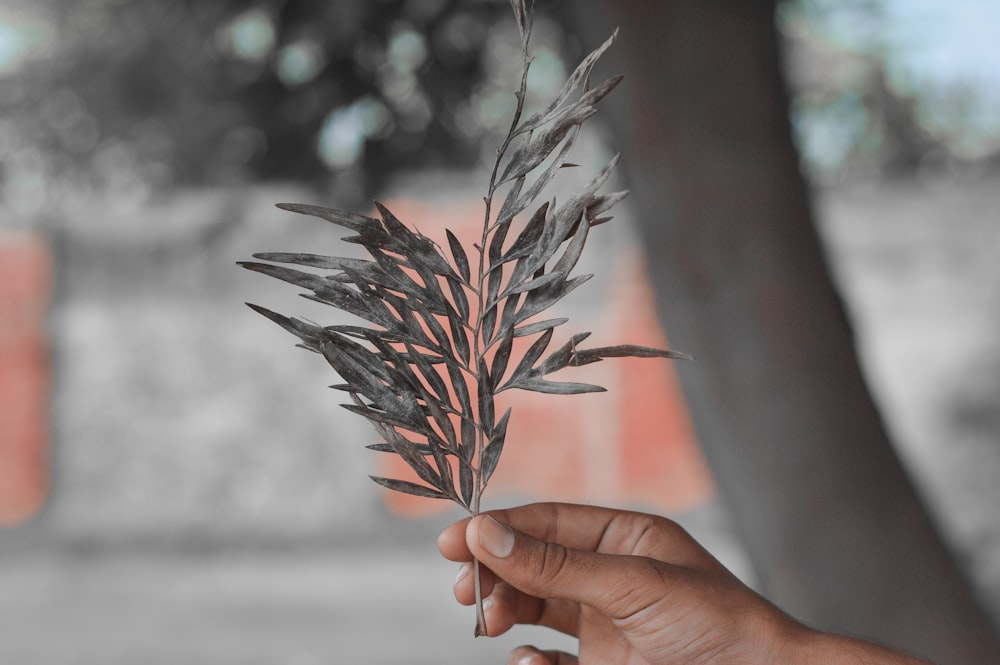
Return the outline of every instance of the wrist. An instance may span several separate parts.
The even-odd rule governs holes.
[[[930,665],[928,662],[865,640],[814,630],[800,625],[799,630],[794,632],[787,641],[780,660],[773,661],[775,664],[788,665]]]

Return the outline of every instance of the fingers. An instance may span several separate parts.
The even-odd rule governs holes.
[[[549,599],[545,600],[523,593],[507,583],[497,579],[494,573],[484,566],[480,566],[486,621],[491,636],[501,635],[516,624],[533,624],[545,626],[574,636],[577,632],[579,606],[571,601]],[[454,584],[454,593],[458,603],[469,606],[475,603],[475,593],[472,564],[464,563],[460,569]]]
[[[675,578],[681,568],[725,570],[675,522],[647,514],[571,504],[541,503],[464,519],[446,528],[438,539],[439,549],[446,558],[466,563],[476,557],[481,563],[481,582],[490,634],[498,635],[517,623],[541,624],[573,635],[578,633],[581,602],[611,616],[626,616],[650,606],[663,597],[669,576]],[[474,582],[465,568],[455,583],[455,599],[470,606],[475,600]]]
[[[511,528],[489,515],[479,515],[467,523],[466,544],[471,554],[482,562],[498,577],[530,597],[580,603],[593,607],[611,618],[625,617],[644,610],[662,599],[670,567],[657,565],[646,557],[613,555],[576,549],[553,542],[547,542]],[[533,608],[551,614],[554,607],[544,605]],[[540,616],[537,622],[564,621],[553,616],[545,620]]]
[[[514,649],[510,654],[508,660],[508,665],[578,665],[578,657],[564,652],[556,651],[541,651],[531,646],[522,646]]]
[[[446,527],[438,537],[438,546],[439,550],[444,557],[449,560],[459,562],[467,562],[472,560],[472,556],[466,544],[465,537],[465,533],[468,523],[471,518],[465,518]]]
[[[557,543],[570,548],[587,551],[644,556],[678,565],[704,569],[720,567],[717,561],[706,551],[680,526],[668,519],[642,513],[573,504],[539,503],[508,510],[489,512],[498,520],[540,540]],[[439,548],[446,558],[456,561],[468,561],[473,557],[465,542],[465,533],[469,517],[448,527],[439,537]]]

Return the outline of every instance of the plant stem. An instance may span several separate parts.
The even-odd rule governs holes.
[[[482,361],[491,344],[490,340],[483,338],[482,324],[486,306],[486,250],[490,234],[496,230],[491,221],[493,200],[499,185],[497,181],[501,163],[515,136],[515,132],[523,111],[529,61],[527,45],[529,30],[523,36],[523,66],[519,90],[516,95],[517,101],[511,124],[506,137],[496,153],[496,158],[491,174],[487,194],[484,198],[485,206],[483,229],[478,250],[477,316],[473,341],[474,373],[477,380],[477,386],[481,385],[478,367],[485,366]],[[480,423],[476,430],[476,445],[473,494],[470,509],[472,516],[480,514],[480,501],[484,488],[482,461],[484,450],[487,444],[486,427],[491,431],[496,423]],[[480,562],[475,558],[473,564],[474,584],[476,600],[476,616],[475,637],[486,636],[487,632],[483,605]]]

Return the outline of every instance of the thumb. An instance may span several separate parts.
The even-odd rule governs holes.
[[[471,553],[499,577],[521,591],[539,598],[568,600],[591,606],[611,618],[621,618],[635,614],[655,603],[664,593],[665,571],[659,569],[652,560],[644,557],[598,553],[569,548],[557,543],[543,541],[516,530],[488,515],[478,515],[469,522],[466,532],[466,541]]]

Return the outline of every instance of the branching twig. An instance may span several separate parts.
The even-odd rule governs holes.
[[[591,228],[610,220],[606,213],[626,192],[598,194],[617,162],[617,158],[561,205],[543,203],[512,233],[515,222],[562,169],[583,123],[596,112],[596,106],[622,78],[614,76],[591,88],[588,81],[594,64],[614,40],[614,35],[580,63],[553,100],[544,108],[524,119],[532,9],[527,0],[510,0],[522,43],[523,64],[515,111],[509,131],[497,151],[486,194],[484,219],[474,274],[467,251],[452,232],[445,230],[450,257],[435,242],[405,225],[380,203],[376,203],[378,218],[304,204],[278,204],[282,209],[322,218],[355,233],[344,240],[364,246],[371,258],[366,260],[297,253],[255,253],[260,262],[240,262],[241,266],[303,287],[307,297],[358,317],[369,325],[320,326],[251,304],[252,308],[297,336],[302,347],[323,355],[345,383],[332,386],[349,394],[344,407],[369,419],[383,440],[370,449],[399,455],[415,473],[416,480],[371,477],[386,488],[418,496],[451,500],[473,515],[480,513],[482,495],[501,456],[511,410],[496,418],[495,396],[504,390],[517,389],[556,394],[573,394],[605,390],[593,384],[551,381],[545,378],[561,369],[624,356],[682,358],[682,353],[631,345],[581,348],[589,333],[576,333],[561,347],[545,355],[557,327],[567,322],[565,318],[538,320],[540,315],[591,276],[571,276]],[[476,635],[486,635],[478,560],[474,564],[477,610]],[[526,336],[534,341],[519,359],[512,358],[514,340]],[[493,210],[501,187],[507,188],[498,212]],[[307,271],[275,264],[289,264],[311,269]]]

